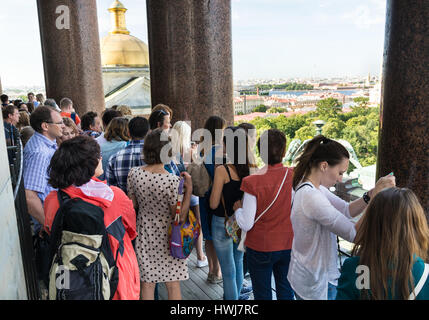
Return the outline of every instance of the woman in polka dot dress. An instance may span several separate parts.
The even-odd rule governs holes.
[[[143,154],[146,166],[132,168],[129,173],[127,183],[128,195],[133,202],[137,213],[137,229],[138,235],[135,246],[140,271],[141,283],[141,299],[148,300],[154,300],[155,284],[161,282],[166,284],[169,300],[181,300],[180,282],[189,278],[186,259],[178,259],[171,256],[169,250],[168,229],[174,218],[178,193],[179,177],[167,172],[161,159],[161,149],[171,142],[161,140],[162,129],[155,129],[145,139]],[[189,211],[190,198],[192,193],[192,183],[190,175],[185,172],[181,174],[185,179],[185,192],[180,215],[181,221],[185,220]]]

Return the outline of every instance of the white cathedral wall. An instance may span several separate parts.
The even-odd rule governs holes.
[[[0,171],[0,202],[1,206],[0,215],[0,281],[0,300],[18,300],[27,299],[27,293],[19,239],[16,214],[10,175],[8,168],[8,160],[5,140],[3,122],[0,114],[0,163],[2,163],[4,169]]]

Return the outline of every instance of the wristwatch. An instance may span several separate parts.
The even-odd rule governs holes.
[[[364,202],[368,204],[371,198],[370,199],[369,193],[368,191],[363,194],[363,200],[366,201]]]

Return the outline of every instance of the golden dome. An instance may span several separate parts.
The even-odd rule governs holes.
[[[147,44],[135,37],[130,35],[125,23],[125,11],[127,10],[120,1],[116,0],[110,7],[108,10],[112,15],[112,29],[107,36],[103,37],[101,41],[101,60],[103,67],[114,67],[118,66],[131,67],[149,67],[149,56]]]

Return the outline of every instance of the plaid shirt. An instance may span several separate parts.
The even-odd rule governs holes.
[[[131,168],[145,165],[144,161],[142,160],[144,140],[132,140],[125,148],[119,151],[114,155],[110,157],[108,164],[106,167],[105,177],[109,185],[117,186],[127,193],[127,180],[128,174]]]
[[[49,176],[47,170],[50,163],[51,159],[57,148],[56,142],[51,140],[36,131],[25,146],[23,154],[23,171],[24,187],[25,189],[35,191],[43,204],[44,201],[48,194],[55,189],[51,187],[48,183]],[[34,219],[36,226],[40,224]]]

